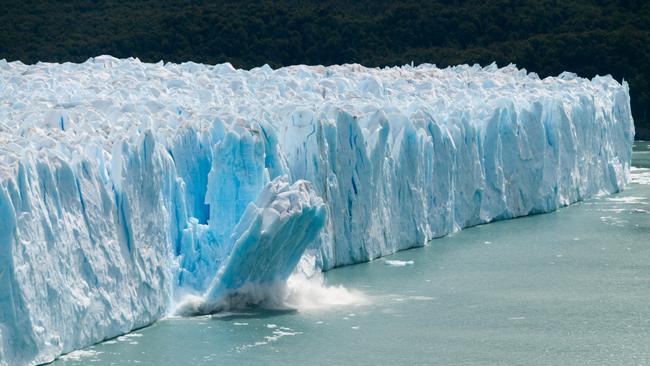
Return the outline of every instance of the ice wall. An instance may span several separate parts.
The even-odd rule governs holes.
[[[596,195],[621,190],[628,179],[634,129],[630,112],[628,88],[607,76],[587,80],[568,73],[545,80],[512,66],[438,68],[428,65],[375,69],[354,65],[324,67],[295,66],[274,70],[266,66],[248,71],[234,69],[228,64],[212,66],[193,64],[150,64],[101,56],[80,64],[27,64],[0,61],[0,366],[48,362],[60,354],[145,326],[174,310],[183,313],[208,312],[262,300],[291,274],[303,253],[315,256],[317,268],[326,269],[376,258],[476,224],[544,212]]]

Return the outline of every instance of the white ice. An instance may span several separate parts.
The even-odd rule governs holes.
[[[544,79],[513,66],[464,66],[442,69],[427,65],[375,69],[354,65],[332,66],[294,66],[274,70],[266,66],[247,71],[224,65],[147,63],[101,56],[80,64],[0,62],[0,366],[45,363],[66,352],[143,327],[179,308],[195,313],[262,301],[286,281],[303,255],[313,258],[311,272],[368,260],[409,248],[472,225],[552,210],[595,195],[619,191],[629,179],[633,131],[628,87],[607,76],[586,80],[569,73]]]

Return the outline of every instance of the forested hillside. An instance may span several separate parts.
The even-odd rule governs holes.
[[[377,66],[427,62],[443,66],[464,63],[485,65],[495,61],[500,65],[513,63],[544,76],[556,75],[567,69],[587,78],[599,74],[611,74],[630,83],[633,112],[639,137],[650,138],[650,2],[640,0],[620,1],[555,0],[437,1],[207,1],[102,1],[76,0],[59,2],[40,0],[36,1],[0,0],[0,58],[31,63],[39,61],[80,62],[98,54],[109,54],[119,57],[133,56],[149,62],[159,61],[217,63],[228,61],[239,67],[251,68],[267,63],[274,67],[292,64],[322,64],[359,63],[369,66]]]

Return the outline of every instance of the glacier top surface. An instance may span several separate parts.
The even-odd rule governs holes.
[[[153,130],[159,139],[169,138],[180,125],[189,125],[196,129],[209,128],[217,118],[230,130],[255,129],[255,121],[265,120],[281,133],[292,126],[299,127],[313,118],[328,119],[332,111],[343,110],[359,118],[365,134],[379,127],[364,123],[364,118],[380,110],[409,117],[416,113],[427,113],[439,123],[452,124],[465,117],[475,124],[487,121],[499,107],[510,106],[515,110],[530,107],[531,103],[556,100],[575,102],[582,98],[612,98],[622,86],[609,76],[584,79],[568,73],[542,79],[535,74],[511,65],[501,68],[491,65],[485,67],[465,65],[442,69],[430,64],[387,68],[367,68],[356,64],[324,67],[299,65],[274,70],[267,66],[246,70],[234,69],[230,64],[206,65],[191,63],[143,63],[136,59],[117,59],[110,56],[100,56],[79,64],[68,63],[62,64],[42,63],[31,65],[0,60],[0,170],[13,169],[18,160],[28,154],[54,154],[68,160],[83,156],[102,154],[108,159],[114,141],[137,139],[145,130]]]

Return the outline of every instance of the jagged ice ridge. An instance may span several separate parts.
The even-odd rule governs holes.
[[[0,62],[0,366],[48,362],[63,353],[145,326],[174,311],[184,314],[212,312],[250,302],[263,301],[264,291],[285,282],[302,258],[310,257],[317,271],[364,261],[423,244],[427,241],[473,225],[548,211],[599,194],[619,191],[628,180],[634,131],[627,86],[607,76],[586,80],[569,73],[544,79],[513,66],[461,66],[443,69],[428,64],[380,69],[358,66],[295,66],[272,70],[268,65],[248,71],[222,65],[146,63],[103,56],[78,64]]]

